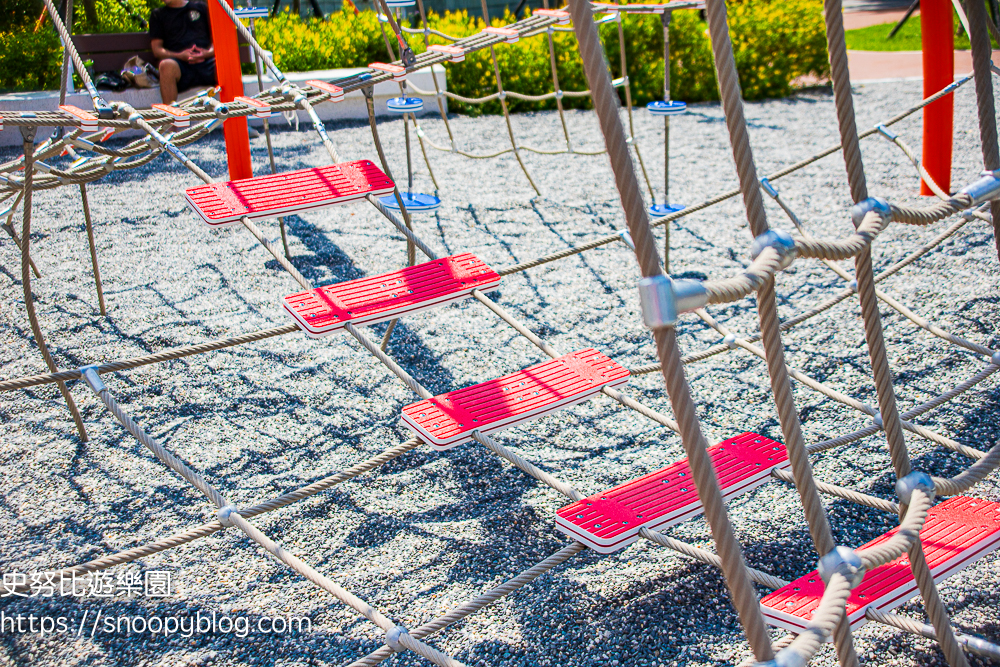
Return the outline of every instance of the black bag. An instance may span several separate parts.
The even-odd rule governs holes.
[[[116,92],[124,91],[129,85],[128,81],[122,77],[118,72],[101,72],[94,77],[94,84],[97,89],[106,90],[110,90]]]

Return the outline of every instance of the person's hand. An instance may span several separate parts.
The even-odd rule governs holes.
[[[191,64],[199,62],[198,58],[200,57],[200,49],[194,45],[187,49],[178,53],[178,57],[184,62]]]

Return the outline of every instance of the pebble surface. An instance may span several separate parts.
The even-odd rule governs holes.
[[[280,298],[299,288],[244,229],[210,230],[188,210],[181,192],[199,181],[166,156],[144,167],[114,174],[88,187],[109,313],[99,316],[79,195],[74,186],[35,194],[31,244],[42,278],[31,281],[42,329],[61,369],[109,361],[286,324]],[[440,453],[423,446],[332,490],[253,520],[265,534],[402,625],[415,627],[529,568],[568,543],[554,528],[554,512],[568,501],[474,443]],[[110,390],[139,424],[241,506],[252,505],[349,467],[410,437],[398,414],[415,396],[347,334],[315,340],[294,334],[103,377]],[[162,571],[171,573],[172,596],[0,598],[0,614],[66,617],[68,633],[0,632],[0,665],[342,665],[382,645],[378,629],[230,529],[109,571],[116,578]],[[750,653],[718,570],[643,541],[611,556],[584,551],[521,590],[428,640],[468,665],[710,665],[738,663]],[[57,391],[51,386],[0,394],[0,570],[27,573],[65,567],[172,535],[212,519],[212,507],[123,430],[80,382],[70,383],[92,439],[82,444]],[[413,214],[415,232],[439,253],[474,252],[496,268],[516,264],[623,229],[624,221],[606,156],[522,154],[543,195],[536,198],[512,156],[477,161],[427,149],[444,204],[437,212]],[[653,362],[656,354],[637,305],[637,264],[622,242],[507,277],[493,298],[561,352],[593,346],[629,368]],[[637,477],[684,457],[678,436],[601,395],[593,400],[500,433],[497,440],[587,495]],[[470,300],[403,319],[387,352],[434,394],[458,388],[541,362],[545,356],[482,305]],[[881,285],[883,290],[943,329],[1000,349],[1000,274],[992,228],[976,220]],[[352,205],[287,217],[293,264],[317,286],[393,270],[405,264],[405,240],[369,205]],[[765,364],[739,349],[686,366],[705,436],[715,442],[748,430],[781,440]],[[860,401],[876,404],[858,303],[849,299],[783,334],[789,365]],[[774,481],[728,504],[749,564],[788,580],[813,569],[816,558],[794,487]],[[839,142],[832,95],[817,90],[745,106],[760,176]],[[883,323],[899,402],[905,411],[985,369],[988,360],[927,333],[882,303]],[[721,107],[695,103],[671,122],[671,202],[692,205],[736,186],[736,175]],[[672,223],[670,267],[674,276],[724,278],[748,266],[751,237],[739,197]],[[823,238],[840,238],[851,229],[844,163],[839,152],[773,183],[810,231]],[[958,630],[1000,643],[1000,560],[995,552],[939,586]],[[0,248],[0,377],[12,378],[44,371],[25,315],[17,248],[4,236]],[[165,636],[77,628],[99,613],[106,618],[172,616],[306,617],[311,628],[278,634],[212,632]],[[1000,437],[1000,386],[995,376],[916,422],[983,451]],[[894,480],[884,438],[879,435],[812,457],[816,478],[891,500]],[[899,149],[877,135],[862,141],[869,192],[895,202],[920,203],[914,168]],[[862,660],[887,665],[945,665],[933,642],[870,623],[854,635]],[[798,261],[777,280],[779,314],[789,318],[827,300],[846,284],[819,261]],[[871,418],[795,384],[795,399],[809,444],[868,425]],[[953,190],[976,178],[982,165],[973,85],[956,92]],[[920,81],[856,85],[858,127],[870,128],[920,100]],[[823,496],[837,541],[857,547],[897,524],[893,515]],[[276,121],[274,139],[279,171],[327,164],[328,156],[312,132]],[[951,225],[954,219],[925,228],[891,225],[874,246],[875,272],[892,265]],[[488,153],[508,141],[501,117],[450,118],[459,149]],[[636,109],[635,136],[659,202],[663,185],[663,121]],[[558,150],[564,139],[556,113],[515,115],[518,144]],[[907,433],[913,467],[944,477],[965,469],[968,459]],[[341,158],[377,160],[366,123],[328,124]],[[739,336],[759,330],[753,298],[708,310]],[[652,374],[633,378],[623,393],[670,415],[662,377]],[[225,178],[224,143],[217,132],[185,151],[215,178]],[[378,126],[397,182],[406,183],[402,122],[386,120]],[[603,143],[592,112],[566,114],[574,148],[597,151]],[[720,342],[722,337],[690,314],[679,327],[682,350],[689,354]],[[666,531],[675,538],[714,549],[707,525],[700,517]],[[921,125],[919,112],[893,127],[919,154]],[[770,224],[789,231],[793,225],[772,200],[764,198]],[[415,188],[434,189],[414,144]],[[267,172],[264,137],[251,141],[256,171]],[[995,474],[974,490],[978,497],[1000,501]],[[439,117],[421,120],[436,143],[448,143]],[[392,665],[428,664],[406,652],[390,658]],[[897,612],[923,619],[923,606],[915,599]],[[281,244],[275,220],[258,223],[272,241]],[[828,645],[813,664],[837,664]],[[383,323],[366,330],[376,340],[386,330]]]

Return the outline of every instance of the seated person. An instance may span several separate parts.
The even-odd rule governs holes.
[[[149,24],[152,51],[159,64],[160,91],[163,103],[171,104],[176,100],[178,92],[197,86],[216,86],[216,72],[214,52],[208,16],[209,12],[206,4],[198,0],[163,0],[165,6],[156,9],[151,13]]]

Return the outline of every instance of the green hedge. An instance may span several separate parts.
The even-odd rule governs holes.
[[[18,22],[0,31],[0,92],[18,91],[49,90],[58,88],[62,56],[62,48],[55,29],[47,19],[41,29],[35,33],[35,26],[38,16],[36,3],[14,1],[12,7],[22,11],[17,16]],[[96,33],[134,32],[144,30],[134,16],[148,16],[151,9],[163,5],[159,0],[95,0],[98,19],[98,24],[87,23],[81,2],[75,2],[74,34]]]
[[[756,99],[788,95],[793,79],[808,74],[823,76],[828,72],[821,0],[740,0],[729,3],[729,22],[745,98]],[[286,12],[257,23],[261,45],[273,52],[276,64],[286,72],[361,66],[388,58],[381,29],[373,12],[336,11],[323,19],[303,19]],[[671,25],[671,97],[693,103],[719,98],[706,24],[697,11],[677,11]],[[57,84],[60,49],[50,25],[35,35],[30,28],[0,34],[0,89],[30,90]],[[623,25],[627,66],[635,105],[662,98],[663,44],[660,16],[625,15]],[[494,48],[505,88],[534,96],[552,91],[547,37],[543,35]],[[447,64],[449,90],[466,97],[483,97],[496,91],[490,50],[469,53],[464,63]],[[573,33],[553,33],[561,89],[582,90],[587,87]],[[484,22],[463,12],[428,15],[429,27],[454,36],[467,36],[483,30]],[[98,0],[102,21],[99,32],[138,30],[119,0]],[[614,77],[620,76],[618,25],[612,21],[599,27]],[[450,103],[452,109],[471,114],[500,112],[498,101],[481,106]],[[532,103],[509,99],[514,112],[554,107],[554,102]],[[563,98],[566,107],[589,107],[588,98]],[[421,35],[408,35],[410,43],[418,54],[426,48]],[[509,13],[492,21],[493,25],[509,24],[515,20]],[[128,0],[127,6],[132,9],[156,0]],[[431,43],[447,43],[433,35]],[[34,54],[29,62],[21,54]]]

